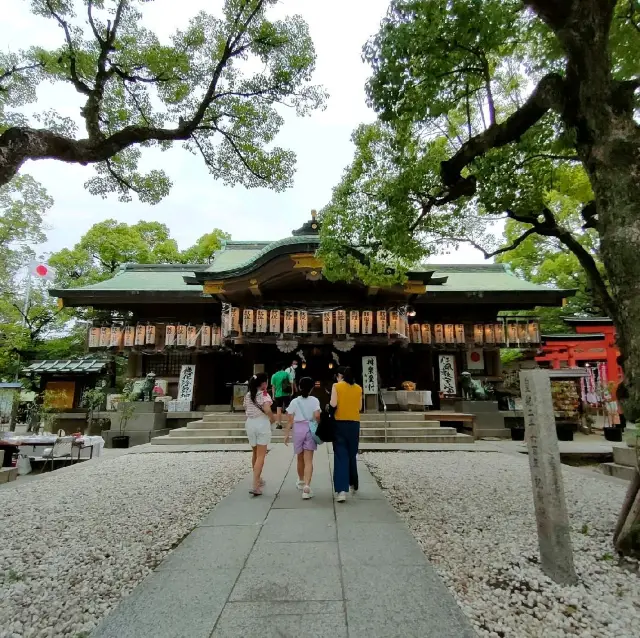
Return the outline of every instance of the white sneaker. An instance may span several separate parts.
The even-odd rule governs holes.
[[[302,490],[304,486],[304,481],[299,479],[296,482],[296,487],[298,490]]]
[[[313,497],[313,493],[310,487],[311,486],[305,485],[302,491],[302,498],[303,500],[307,500]]]
[[[346,492],[339,492],[337,496],[337,502],[342,503],[344,503],[346,500],[347,496]]]

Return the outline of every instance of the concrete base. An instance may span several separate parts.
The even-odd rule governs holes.
[[[636,472],[635,468],[620,464],[613,462],[615,463],[604,463],[600,465],[601,470],[607,475],[630,481],[632,480]]]
[[[134,412],[127,424],[123,434],[130,437],[130,446],[138,445],[147,443],[155,436],[159,436],[167,432],[167,424],[166,413],[162,404],[158,402],[135,402]],[[107,442],[114,436],[120,435],[120,412],[110,412],[111,427],[107,434]]]
[[[11,482],[16,480],[18,476],[18,472],[17,468],[0,468],[0,484]]]

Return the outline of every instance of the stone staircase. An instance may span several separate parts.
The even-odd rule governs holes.
[[[605,474],[627,480],[632,480],[636,470],[636,451],[633,447],[629,447],[621,445],[615,445],[613,448],[613,462],[601,464],[600,468]]]
[[[438,421],[427,421],[422,413],[396,412],[388,414],[385,438],[385,416],[381,413],[362,414],[360,442],[365,443],[435,443],[440,444],[463,443],[473,443],[472,436],[457,433],[454,427],[441,427]],[[243,414],[223,413],[205,414],[201,420],[191,422],[185,427],[171,430],[169,434],[151,439],[153,445],[186,445],[247,443],[244,427],[245,419]],[[283,431],[274,429],[272,442],[276,443],[285,441]]]

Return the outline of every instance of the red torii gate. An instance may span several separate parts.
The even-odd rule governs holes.
[[[536,361],[540,363],[550,363],[552,368],[557,369],[564,367],[578,367],[580,363],[593,362],[606,362],[608,380],[616,385],[623,379],[622,371],[617,362],[620,352],[616,345],[616,331],[612,321],[607,318],[598,317],[596,318],[568,318],[564,320],[567,324],[575,326],[576,334],[560,334],[542,335],[542,345]]]

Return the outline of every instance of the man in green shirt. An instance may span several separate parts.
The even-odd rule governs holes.
[[[288,369],[284,363],[278,364],[278,371],[271,377],[271,383],[274,402],[277,411],[276,428],[282,430],[282,414],[288,407],[295,389],[295,370],[297,367],[297,361],[294,361]]]

